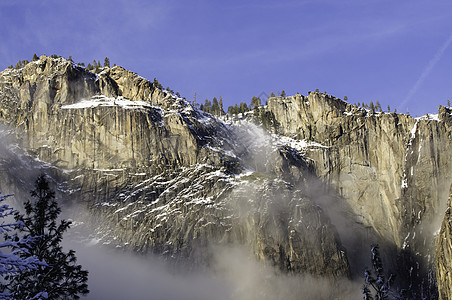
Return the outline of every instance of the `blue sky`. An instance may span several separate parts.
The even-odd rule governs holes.
[[[385,109],[388,104],[393,108],[416,115],[437,111],[437,104],[445,105],[452,96],[452,0],[409,1],[363,0],[237,1],[182,1],[84,0],[64,1],[44,0],[16,1],[0,0],[0,70],[22,59],[31,60],[33,53],[50,55],[54,53],[66,57],[71,55],[76,62],[91,62],[108,56],[111,62],[125,67],[151,80],[155,77],[165,86],[169,86],[191,101],[196,91],[198,102],[222,95],[225,106],[242,101],[249,102],[252,96],[285,90],[288,95],[298,92],[304,95],[309,91],[318,89],[341,98],[347,96],[349,102],[380,102]]]

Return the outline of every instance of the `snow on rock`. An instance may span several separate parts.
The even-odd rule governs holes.
[[[101,106],[105,106],[110,107],[117,106],[121,107],[125,109],[133,109],[148,108],[161,109],[148,103],[143,101],[134,101],[124,98],[120,96],[116,98],[110,98],[103,95],[97,95],[87,99],[82,99],[78,102],[73,104],[65,105],[61,106],[62,109],[74,109],[93,108]]]

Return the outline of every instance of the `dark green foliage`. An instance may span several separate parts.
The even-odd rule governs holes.
[[[204,104],[201,105],[201,110],[205,111],[203,112],[211,113],[212,109],[212,104],[210,100],[206,98]]]
[[[86,68],[89,72],[90,71],[94,69],[94,68],[89,62],[88,65]]]
[[[110,61],[108,57],[105,57],[104,62],[104,67],[110,67]]]
[[[447,106],[450,107],[451,107],[451,102],[449,98],[447,101]]]
[[[239,113],[239,109],[237,104],[233,105],[235,106],[229,106],[228,108],[228,112],[227,110],[228,115],[237,115]]]
[[[76,264],[77,260],[74,251],[64,252],[61,245],[63,234],[69,227],[71,223],[65,220],[57,221],[59,215],[61,211],[55,199],[54,193],[50,188],[48,183],[44,175],[40,175],[36,181],[35,188],[30,194],[34,198],[33,202],[27,201],[25,204],[25,215],[16,215],[16,221],[24,223],[23,232],[23,238],[27,238],[31,236],[36,238],[36,242],[27,247],[28,252],[25,256],[29,257],[34,256],[41,260],[46,262],[48,266],[40,266],[35,270],[27,270],[14,277],[10,288],[15,299],[28,299],[33,295],[43,292],[47,293],[49,299],[79,299],[81,295],[85,295],[89,293],[87,284],[88,274],[87,270],[82,270],[82,266]]]
[[[347,101],[348,99],[348,97],[346,96],[344,96],[344,101]]]
[[[211,113],[215,115],[218,115],[219,113],[219,105],[218,101],[216,97],[214,97],[212,101]]]
[[[100,68],[101,68],[100,62],[96,62],[96,60],[93,60],[94,73],[98,73],[100,72]]]
[[[281,92],[281,97],[286,97],[286,93],[283,89]]]
[[[33,61],[35,61],[39,60],[39,58],[35,52],[33,55]]]
[[[154,78],[153,84],[154,88],[159,88],[157,89],[163,90],[163,86],[160,84],[156,78]]]
[[[270,97],[275,97],[275,95],[272,91]]]
[[[381,112],[382,110],[380,102],[377,100],[376,103],[375,109]]]
[[[220,116],[223,115],[224,115],[225,111],[224,113],[223,104],[222,96],[220,94],[219,99],[219,110]]]
[[[224,114],[223,105],[221,95],[220,97],[220,101],[215,97],[214,97],[211,102],[209,99],[205,99],[205,103],[200,105],[200,109],[206,112],[216,116],[220,116]],[[231,111],[231,106],[228,110],[228,113],[230,109]]]
[[[251,102],[250,108],[252,109],[256,109],[260,107],[261,105],[261,99],[258,97],[253,96]]]
[[[68,60],[71,62],[73,62],[72,56],[69,56]]]
[[[245,102],[241,102],[239,108],[239,112],[243,114],[244,113],[249,111],[249,109],[246,103]]]

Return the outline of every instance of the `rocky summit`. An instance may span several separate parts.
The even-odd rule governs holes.
[[[329,95],[311,91],[307,96],[270,97],[267,105],[258,107],[246,114],[218,118],[202,111],[185,100],[132,72],[118,66],[104,68],[95,74],[65,59],[43,56],[19,69],[7,69],[0,73],[0,116],[3,144],[0,150],[3,174],[0,184],[1,191],[16,194],[16,200],[27,194],[34,174],[44,171],[52,178],[60,199],[71,209],[71,218],[90,225],[93,240],[142,253],[153,253],[171,260],[191,262],[195,265],[209,265],[216,245],[240,245],[259,261],[272,265],[287,274],[305,274],[337,280],[344,278],[359,279],[366,265],[370,265],[370,245],[379,243],[387,270],[399,275],[398,287],[407,289],[413,297],[438,297],[437,285],[444,300],[450,298],[450,229],[449,207],[442,225],[452,178],[452,113],[450,108],[440,106],[438,114],[416,118],[403,114],[376,112],[353,105]]]

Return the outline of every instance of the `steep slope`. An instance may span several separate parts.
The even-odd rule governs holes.
[[[31,156],[49,165],[47,169],[57,182],[59,191],[74,202],[83,203],[89,208],[89,215],[82,218],[95,229],[93,239],[142,252],[153,252],[170,258],[185,259],[194,262],[208,262],[211,245],[239,244],[246,246],[257,258],[272,263],[286,272],[302,272],[331,277],[349,276],[350,272],[347,257],[334,226],[318,205],[303,191],[303,177],[312,176],[312,168],[299,153],[289,147],[264,144],[244,130],[238,130],[194,108],[186,101],[158,88],[145,79],[120,67],[106,68],[99,74],[93,74],[62,58],[55,59],[43,56],[38,61],[30,63],[20,70],[5,70],[0,75],[0,117],[16,135],[18,145]],[[260,150],[254,151],[257,143]]]
[[[404,286],[411,289],[414,297],[436,297],[433,258],[435,233],[439,228],[447,194],[452,178],[452,117],[450,108],[440,107],[438,115],[415,118],[402,114],[374,112],[353,106],[339,99],[320,93],[270,98],[267,105],[247,115],[269,127],[272,135],[243,119],[227,124],[191,106],[187,101],[159,88],[147,80],[121,67],[105,68],[96,75],[62,58],[56,59],[42,56],[39,61],[30,63],[20,70],[6,70],[0,73],[0,119],[14,137],[2,153],[1,164],[7,176],[0,180],[1,187],[26,196],[30,176],[24,180],[24,170],[42,168],[53,177],[62,197],[88,207],[88,213],[77,217],[93,228],[92,241],[111,244],[144,253],[152,252],[170,259],[208,264],[212,256],[212,245],[243,245],[258,259],[273,264],[285,272],[304,273],[328,277],[357,276],[368,263],[367,252],[372,243],[380,243],[388,269],[398,272]]]
[[[297,139],[313,141],[324,146],[307,149],[305,155],[314,161],[316,173],[332,186],[354,212],[356,220],[375,230],[379,237],[374,242],[385,242],[398,248],[399,262],[393,262],[393,266],[401,269],[408,268],[401,274],[413,274],[409,271],[412,266],[423,274],[431,272],[432,265],[434,232],[438,229],[440,220],[437,216],[445,206],[444,200],[452,178],[451,164],[452,160],[452,120],[450,108],[440,107],[438,115],[415,118],[406,115],[391,113],[376,113],[353,106],[331,96],[317,93],[311,93],[306,97],[300,95],[286,98],[270,98],[266,110],[274,120],[276,132]],[[410,278],[411,284],[415,284],[415,280]]]
[[[446,211],[437,240],[436,263],[436,272],[438,284],[439,295],[439,299],[444,300],[452,298],[452,276],[451,272],[452,268],[452,218],[451,214],[452,192],[452,184],[451,186],[450,193]]]

